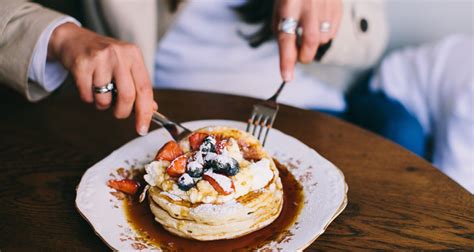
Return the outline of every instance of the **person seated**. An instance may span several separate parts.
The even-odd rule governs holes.
[[[70,71],[82,100],[88,103],[94,102],[98,109],[103,110],[111,107],[112,95],[107,88],[112,80],[118,89],[114,113],[117,118],[127,117],[135,109],[137,133],[147,134],[152,112],[157,106],[153,98],[151,78],[158,87],[182,88],[245,95],[261,98],[268,98],[282,80],[291,81],[281,96],[281,102],[303,108],[343,111],[345,106],[343,93],[329,86],[295,66],[296,62],[311,63],[316,57],[321,63],[363,67],[369,67],[377,61],[385,45],[386,30],[383,19],[383,5],[375,1],[357,1],[323,0],[301,1],[235,0],[183,1],[177,0],[163,1],[147,0],[130,2],[124,0],[82,1],[91,27],[119,39],[104,36],[81,27],[77,20],[30,2],[11,0],[5,0],[0,7],[0,27],[5,27],[0,37],[0,83],[5,84],[20,92],[31,101],[41,100],[61,84]],[[297,44],[298,30],[302,41]]]
[[[436,42],[393,52],[384,59],[371,80],[368,89],[351,98],[350,102],[352,119],[363,126],[391,139],[422,157],[432,161],[434,165],[474,195],[474,76],[472,72],[474,68],[474,37],[470,35],[455,35]]]

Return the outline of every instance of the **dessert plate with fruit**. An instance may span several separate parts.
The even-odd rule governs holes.
[[[184,123],[186,127],[195,130],[178,142],[172,140],[164,129],[158,129],[145,136],[132,140],[86,171],[77,189],[76,205],[79,211],[107,245],[116,250],[167,250],[191,251],[272,250],[294,251],[307,247],[317,238],[345,207],[347,203],[347,186],[341,171],[315,151],[296,139],[275,129],[270,132],[265,148],[251,135],[243,131],[245,124],[241,122],[222,120],[203,120]]]

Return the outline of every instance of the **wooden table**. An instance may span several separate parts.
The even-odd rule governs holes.
[[[301,140],[338,166],[344,173],[349,187],[347,208],[307,250],[349,249],[367,248],[396,250],[403,249],[474,249],[474,197],[428,163],[400,147],[373,134],[337,119],[319,113],[282,106],[274,127]],[[91,166],[128,141],[136,137],[132,119],[116,121],[110,112],[98,112],[90,105],[83,104],[75,93],[68,90],[61,90],[46,100],[36,104],[29,103],[11,91],[0,89],[0,133],[0,245],[0,251],[21,250],[108,250],[107,246],[95,235],[92,229],[75,209],[75,189],[83,173]],[[203,119],[222,119],[245,120],[255,100],[236,96],[177,91],[160,91],[155,93],[162,112],[179,121]]]

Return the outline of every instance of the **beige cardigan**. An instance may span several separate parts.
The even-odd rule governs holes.
[[[338,35],[322,59],[315,72],[318,77],[331,83],[340,81],[345,69],[362,69],[372,66],[378,59],[385,47],[387,39],[387,27],[385,21],[384,6],[382,0],[345,0],[344,5],[344,13]],[[28,79],[28,69],[34,48],[42,32],[51,23],[64,15],[24,0],[1,0],[0,11],[0,82],[7,85],[21,93],[30,101],[38,101],[49,94],[35,83],[31,83]],[[171,13],[168,4],[169,0],[142,0],[138,1],[130,0],[83,0],[87,25],[97,32],[108,35],[137,44],[141,48],[149,73],[153,75],[153,64],[157,43],[170,27],[181,9],[186,5],[186,0],[180,5],[178,11]],[[360,23],[362,19],[369,20],[369,28],[367,32],[361,32]],[[341,70],[334,72],[334,66]]]

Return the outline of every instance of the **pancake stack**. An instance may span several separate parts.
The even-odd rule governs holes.
[[[168,231],[182,237],[205,241],[209,240],[228,239],[236,238],[263,228],[273,222],[281,212],[283,201],[283,190],[277,167],[270,156],[266,153],[260,143],[252,135],[236,129],[224,127],[206,127],[198,130],[178,143],[170,141],[159,150],[154,161],[147,165],[145,179],[150,186],[148,197],[151,210],[156,220]]]

